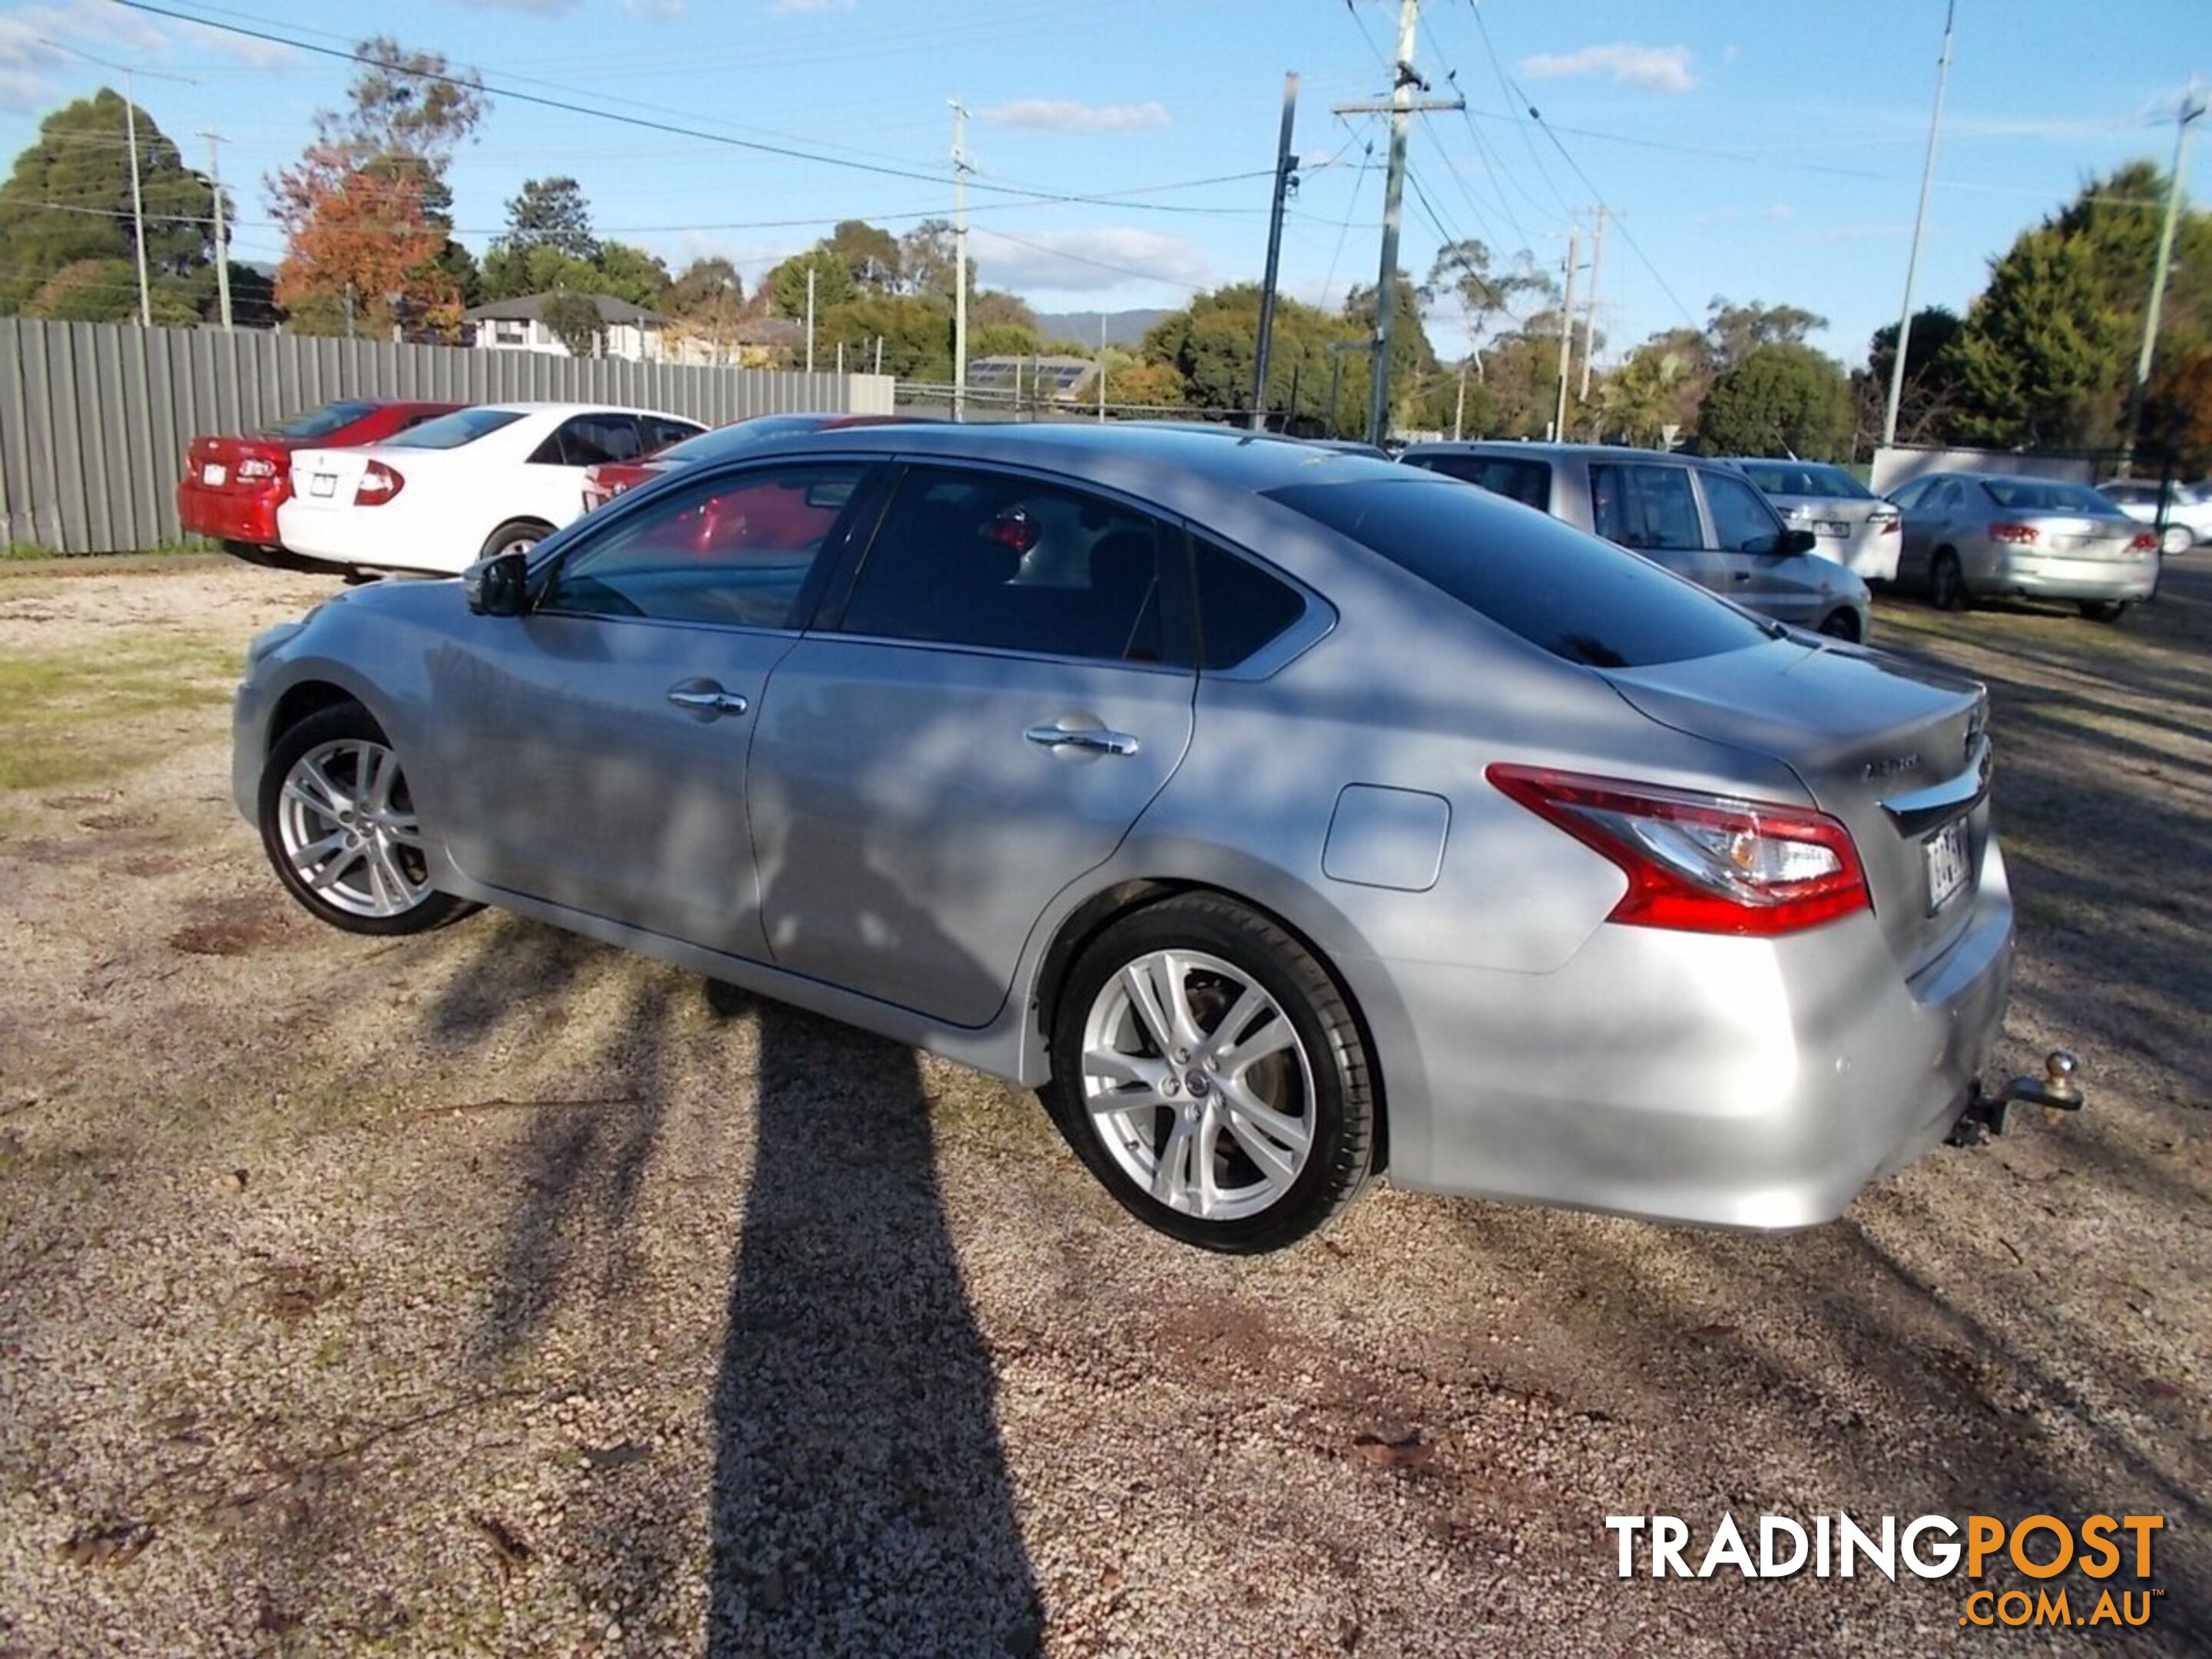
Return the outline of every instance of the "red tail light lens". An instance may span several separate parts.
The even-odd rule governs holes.
[[[2129,544],[2131,551],[2146,553],[2157,551],[2160,544],[2158,537],[2154,533],[2148,531],[2137,533]]]
[[[1901,533],[1901,517],[1894,513],[1884,515],[1879,514],[1870,516],[1869,522],[1875,527],[1876,533],[1883,535]]]
[[[1992,539],[2002,544],[2021,545],[2035,544],[2039,539],[2039,532],[2034,526],[2014,522],[1996,522],[1989,526],[1988,533]]]
[[[355,506],[372,506],[384,504],[396,496],[404,487],[404,477],[381,462],[372,459],[368,462],[356,489],[354,501]]]
[[[1502,792],[1616,864],[1628,878],[1628,890],[1607,919],[1619,923],[1699,933],[1769,937],[1797,932],[1873,906],[1862,866],[1849,831],[1834,818],[1807,808],[1740,799],[1498,763],[1485,775]]]

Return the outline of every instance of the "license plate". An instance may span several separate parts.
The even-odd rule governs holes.
[[[220,464],[204,464],[201,470],[201,480],[204,486],[219,487],[226,482],[227,471],[225,466]]]
[[[334,474],[317,473],[311,477],[311,494],[315,496],[326,497],[334,495],[337,479]]]
[[[1847,538],[1851,532],[1851,526],[1847,521],[1818,520],[1813,525],[1816,533],[1834,538]]]
[[[1968,842],[1966,820],[1960,818],[1945,826],[1923,843],[1928,877],[1929,914],[1939,911],[1966,885],[1968,875]]]

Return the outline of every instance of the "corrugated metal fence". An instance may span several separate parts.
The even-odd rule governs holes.
[[[878,375],[790,373],[561,357],[542,354],[300,337],[261,331],[174,330],[0,318],[0,539],[71,553],[132,550],[179,538],[174,497],[187,443],[194,434],[250,431],[341,397],[392,397],[475,403],[526,399],[597,401],[659,410],[716,424],[757,414],[788,411],[891,412],[892,379]]]

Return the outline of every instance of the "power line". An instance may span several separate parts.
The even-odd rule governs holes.
[[[1209,291],[1205,284],[1195,284],[1154,272],[1072,252],[1020,238],[990,227],[975,227],[980,234],[1057,258],[1179,288],[1195,295]]]
[[[1509,108],[1516,106],[1528,107],[1527,100],[1507,75],[1488,30],[1478,0],[1469,0],[1469,9],[1476,23],[1480,36],[1502,94]],[[1514,122],[1522,135],[1533,164],[1562,212],[1572,216],[1573,209],[1552,179],[1527,129]]]

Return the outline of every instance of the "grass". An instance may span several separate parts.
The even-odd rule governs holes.
[[[240,659],[236,646],[204,638],[147,630],[123,635],[98,651],[0,657],[0,790],[36,790],[108,779],[149,763],[167,750],[163,736],[148,729],[152,716],[227,702]]]
[[[141,550],[123,550],[92,554],[68,554],[36,544],[10,540],[0,548],[0,564],[38,563],[90,563],[89,568],[107,570],[116,568],[116,561],[204,555],[220,550],[215,543],[201,538],[185,538]]]

